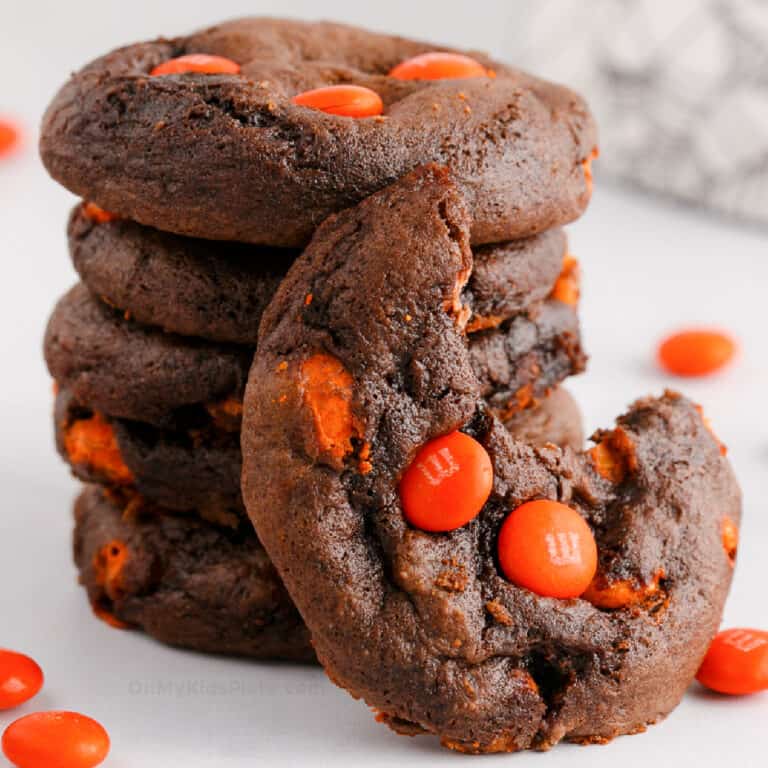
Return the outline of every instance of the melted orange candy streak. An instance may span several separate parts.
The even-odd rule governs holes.
[[[551,294],[551,298],[558,300],[570,306],[577,306],[580,296],[580,284],[579,263],[577,259],[570,254],[566,254],[563,261],[563,265],[561,273],[556,281]]]
[[[113,428],[99,413],[95,413],[89,418],[76,421],[66,429],[64,440],[65,450],[72,463],[84,465],[104,474],[111,482],[122,485],[131,485],[134,481],[134,476],[123,460]]]
[[[322,450],[338,462],[342,461],[354,448],[352,439],[360,436],[360,429],[352,410],[353,380],[339,360],[327,354],[316,354],[301,363],[300,373],[304,401],[312,413],[317,439]]]

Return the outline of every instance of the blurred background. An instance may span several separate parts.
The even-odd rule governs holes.
[[[149,739],[161,765],[179,764],[178,740],[173,740],[175,702],[144,695],[140,706],[114,670],[115,656],[138,678],[241,680],[239,663],[210,659],[202,672],[198,657],[168,651],[139,638],[126,639],[93,621],[77,588],[67,546],[74,484],[54,452],[51,430],[51,383],[42,361],[41,340],[53,303],[76,280],[66,252],[65,221],[75,199],[48,178],[36,156],[37,125],[49,100],[72,71],[113,47],[160,35],[175,36],[223,19],[250,14],[333,19],[467,49],[478,49],[578,88],[592,105],[602,131],[594,200],[585,217],[569,228],[572,248],[583,268],[582,323],[590,361],[588,372],[567,384],[583,407],[587,431],[610,424],[632,399],[672,385],[701,402],[728,448],[746,496],[739,565],[725,623],[768,627],[762,558],[768,545],[765,487],[768,464],[768,351],[765,298],[768,281],[768,0],[486,0],[482,3],[390,0],[386,3],[218,0],[214,3],[147,0],[26,2],[3,4],[0,20],[0,117],[20,126],[21,146],[0,160],[0,324],[2,384],[0,388],[0,581],[0,645],[18,645],[33,654],[46,643],[34,612],[43,610],[56,627],[61,663],[57,673],[74,706],[103,715],[122,742]],[[184,736],[193,742],[185,765],[241,765],[236,756],[250,754],[249,734],[256,715],[274,726],[265,748],[274,760],[294,737],[292,718],[300,717],[314,743],[313,765],[328,765],[328,750],[345,749],[349,758],[375,765],[359,733],[387,748],[380,757],[403,759],[407,745],[373,729],[370,715],[313,673],[307,695],[288,694],[288,677],[301,687],[305,674],[263,667],[258,691],[218,698],[215,707],[226,717],[229,763],[206,726]],[[693,696],[672,720],[641,740],[620,740],[605,749],[576,752],[585,765],[641,765],[638,749],[709,765],[726,758],[746,766],[766,765],[753,737],[765,717],[746,701],[716,702]],[[740,342],[740,358],[727,371],[705,380],[679,381],[657,369],[655,347],[662,335],[690,324],[723,327]],[[195,723],[206,723],[212,701],[193,696],[180,707]],[[118,765],[150,765],[145,751],[140,762],[114,762]],[[715,722],[702,734],[702,720]]]

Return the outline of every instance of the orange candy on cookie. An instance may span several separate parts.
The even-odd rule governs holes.
[[[768,689],[768,632],[756,629],[734,628],[719,633],[712,642],[697,674],[697,680],[703,685],[719,693],[734,695],[742,695],[756,693]]]
[[[167,61],[157,66],[150,72],[151,76],[173,75],[187,73],[214,74],[239,74],[241,70],[240,65],[226,57],[204,54],[187,54]]]
[[[404,515],[410,524],[422,530],[432,532],[445,532],[460,528],[478,515],[489,496],[493,485],[493,469],[489,455],[481,444],[468,435],[455,431],[431,441],[421,448],[400,481],[399,490]]]
[[[477,77],[489,77],[491,73],[477,61],[467,56],[461,54],[445,52],[429,52],[415,56],[400,63],[389,72],[389,76],[401,80],[422,80],[461,79]]]
[[[689,377],[705,376],[720,370],[732,360],[736,351],[736,344],[731,337],[721,331],[702,329],[692,329],[674,334],[663,340],[658,349],[658,359],[661,366],[668,372],[678,376]]]
[[[355,85],[335,85],[315,89],[303,92],[293,97],[292,102],[297,105],[311,108],[333,115],[360,118],[381,115],[383,111],[383,103],[379,94],[368,88]]]
[[[94,720],[78,713],[62,711],[33,713],[17,720],[6,729],[2,738],[2,749],[8,760],[18,768],[93,768],[103,762],[110,750],[110,740],[104,728]]]
[[[42,687],[44,679],[43,672],[37,663],[26,655],[9,650],[0,649],[0,711],[16,707],[34,697]]]
[[[597,569],[597,546],[591,530],[582,517],[573,509],[558,502],[547,500],[536,500],[521,505],[508,516],[501,527],[498,544],[498,555],[501,569],[508,580],[541,596],[561,598],[578,598],[590,585]]]
[[[105,223],[119,219],[116,215],[99,207],[99,206],[92,202],[86,202],[83,207],[83,212],[86,217],[97,223]]]

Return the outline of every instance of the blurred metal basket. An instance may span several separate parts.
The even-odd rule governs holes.
[[[598,117],[601,135],[601,172],[737,216],[768,223],[768,0],[548,0],[522,4],[511,28],[507,56],[520,65],[573,86],[585,94]]]

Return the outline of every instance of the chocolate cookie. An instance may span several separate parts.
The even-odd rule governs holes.
[[[113,306],[128,311],[135,320],[173,332],[218,341],[255,345],[262,313],[297,252],[259,248],[238,243],[200,240],[166,233],[126,220],[95,221],[86,211],[86,206],[75,207],[69,222],[69,245],[74,266],[89,289]],[[505,320],[544,299],[551,292],[560,271],[566,247],[564,232],[558,228],[533,237],[475,249],[476,268],[465,290],[465,302],[473,308],[469,327],[474,330],[498,326]]]
[[[142,43],[119,49],[89,64],[64,85],[44,116],[40,146],[43,161],[53,177],[73,192],[121,216],[168,231],[198,237],[291,247],[303,246],[326,216],[353,204],[422,163],[436,161],[452,168],[473,216],[472,241],[476,244],[506,241],[534,234],[575,219],[584,210],[590,196],[589,161],[596,144],[596,128],[583,100],[573,92],[473,54],[490,76],[458,80],[401,80],[386,76],[396,64],[436,46],[337,24],[250,18],[225,23],[187,37]],[[302,91],[335,84],[355,84],[375,90],[384,102],[384,116],[358,119],[336,116],[294,104],[291,99]],[[149,76],[156,65],[192,52],[231,58],[240,68],[240,74],[192,74]]]
[[[70,253],[75,267],[83,281],[92,292],[114,306],[127,311],[139,322],[160,327],[167,331],[227,343],[255,345],[261,315],[297,252],[262,248],[231,242],[209,241],[173,235],[126,220],[98,222],[88,216],[81,204],[71,214],[68,230]]]
[[[639,401],[585,454],[553,447],[536,449],[512,439],[484,404],[463,328],[467,316],[458,297],[472,269],[469,213],[456,186],[442,170],[427,167],[323,224],[286,277],[263,317],[258,350],[247,386],[243,420],[244,500],[261,539],[310,630],[318,657],[333,680],[381,712],[380,718],[402,733],[436,733],[446,746],[474,753],[549,747],[560,740],[599,741],[637,731],[665,716],[679,701],[718,626],[731,577],[733,552],[724,547],[720,530],[725,516],[738,525],[741,495],[729,465],[696,406],[677,394]],[[543,597],[504,578],[496,555],[501,523],[522,504],[540,498],[565,504],[596,541],[599,565],[592,585],[578,598]],[[476,518],[446,533],[429,533],[406,523],[399,493],[399,480],[426,442],[461,429],[487,458],[492,476],[489,495]],[[450,451],[442,463],[421,467],[427,483],[438,473],[462,471]],[[310,282],[315,285],[311,313],[303,303]],[[396,221],[399,238],[385,237]]]
[[[54,421],[57,448],[76,476],[86,482],[96,483],[144,498],[171,511],[193,511],[205,518],[221,525],[238,525],[244,517],[240,488],[241,460],[239,423],[225,428],[212,419],[187,425],[186,429],[169,430],[138,422],[112,418],[78,403],[67,390],[63,390],[57,395]],[[556,436],[557,430],[548,424],[547,433]]]
[[[164,426],[184,418],[179,413],[233,397],[240,401],[252,355],[252,348],[212,343],[171,334],[135,323],[97,299],[81,283],[68,292],[59,302],[49,322],[44,343],[45,358],[51,374],[61,387],[70,391],[77,401],[110,415]]]
[[[307,631],[250,525],[237,530],[222,528],[190,516],[179,516],[145,508],[138,516],[129,515],[97,486],[87,487],[75,503],[74,558],[95,613],[114,625],[139,627],[160,642],[204,652],[250,656],[255,658],[309,661],[315,659]]]

